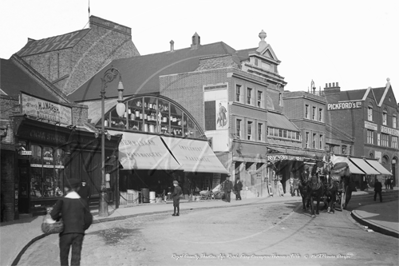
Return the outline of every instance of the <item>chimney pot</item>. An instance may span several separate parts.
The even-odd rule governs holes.
[[[170,42],[170,52],[174,52],[174,42],[172,39]]]

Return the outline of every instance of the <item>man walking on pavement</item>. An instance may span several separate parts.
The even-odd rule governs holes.
[[[243,186],[241,180],[240,182],[240,178],[237,178],[236,182],[234,186],[234,190],[236,194],[236,200],[242,200],[240,193],[240,190],[241,192]]]
[[[375,195],[374,193],[374,201],[376,201],[377,194],[379,194],[380,202],[382,202],[382,186],[381,181],[380,183],[378,179],[377,178],[374,186]]]
[[[231,200],[231,192],[233,188],[233,184],[230,180],[230,176],[227,176],[225,181],[223,183],[223,189],[225,196],[225,200],[226,202],[230,202]]]
[[[178,185],[178,181],[176,180],[173,181],[174,189],[172,195],[171,195],[173,200],[174,214],[173,212],[172,216],[179,216],[179,209],[180,195],[182,194],[182,190],[180,186]]]

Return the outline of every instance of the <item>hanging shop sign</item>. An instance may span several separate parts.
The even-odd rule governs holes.
[[[21,99],[22,113],[40,119],[63,124],[68,125],[72,125],[72,108],[56,103],[29,95],[25,93],[21,93]]]
[[[272,161],[287,160],[292,160],[303,161],[304,159],[303,157],[287,155],[268,155],[267,157],[268,161]]]
[[[355,101],[353,102],[342,102],[327,104],[327,109],[330,110],[337,110],[354,109],[358,109],[362,107],[362,102],[360,101]]]

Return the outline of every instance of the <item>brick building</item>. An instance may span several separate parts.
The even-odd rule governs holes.
[[[397,185],[398,181],[398,166],[399,148],[398,144],[399,134],[398,120],[399,112],[398,104],[394,94],[389,79],[385,87],[341,91],[338,83],[326,84],[324,91],[327,102],[327,123],[334,126],[338,130],[353,140],[346,147],[343,142],[340,146],[330,143],[330,151],[341,151],[341,153],[367,159],[377,159],[385,168],[388,172],[383,170],[387,177],[392,174]]]
[[[286,91],[283,96],[284,102],[284,112],[295,125],[301,130],[302,140],[302,147],[304,151],[310,154],[314,154],[321,159],[325,155],[326,133],[326,99],[320,92],[316,91],[315,86],[311,92],[298,91],[296,92],[290,92]]]
[[[70,102],[64,94],[16,54],[8,60],[0,59],[1,78],[0,83],[0,102],[1,170],[0,174],[1,180],[2,210],[1,221],[11,221],[25,215],[45,214],[45,208],[54,204],[58,197],[62,196],[64,192],[64,185],[70,177],[87,178],[88,182],[96,196],[101,180],[94,178],[99,175],[88,176],[81,164],[81,156],[85,155],[87,160],[92,158],[86,165],[92,167],[100,163],[98,143],[94,136],[95,129],[87,123],[88,107]],[[107,153],[111,154],[120,139],[114,138],[107,144]],[[112,188],[116,188],[116,184],[112,184]],[[113,180],[118,179],[114,175]]]
[[[131,39],[131,29],[122,25],[100,18],[94,16],[90,16],[89,23],[89,28],[39,40],[34,40],[29,38],[27,44],[16,53],[20,57],[45,78],[67,95],[71,94],[85,82],[106,65],[114,59],[130,57],[140,55]]]

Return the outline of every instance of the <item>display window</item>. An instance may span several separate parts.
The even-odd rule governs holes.
[[[55,149],[52,147],[33,144],[35,145],[31,145],[32,155],[30,161],[31,174],[30,183],[31,190],[30,195],[32,199],[55,197],[62,197],[64,194],[63,180],[64,168],[63,161],[64,151],[61,149]]]

